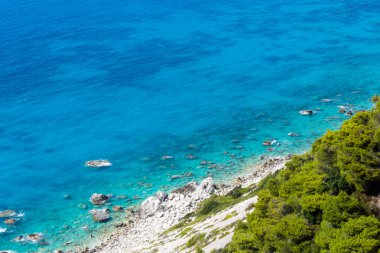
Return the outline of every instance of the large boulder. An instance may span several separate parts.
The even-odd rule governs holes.
[[[214,193],[216,189],[216,185],[215,185],[213,180],[210,176],[209,178],[204,179],[198,186],[196,189],[197,193],[200,194],[207,194],[209,195]]]
[[[101,205],[108,201],[109,197],[108,196],[103,194],[93,193],[90,198],[90,202],[95,205]]]

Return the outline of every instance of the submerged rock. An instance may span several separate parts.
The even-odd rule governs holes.
[[[127,199],[128,198],[127,195],[119,195],[115,197],[117,198],[115,199],[120,200]]]
[[[109,198],[107,195],[95,193],[93,194],[92,194],[90,198],[90,202],[95,205],[100,205],[105,204],[106,200],[107,202]]]
[[[149,188],[150,188],[154,185],[153,184],[145,182],[138,182],[138,185],[142,187]]]
[[[275,145],[279,145],[279,144],[276,139],[269,139],[271,140],[266,140],[261,144],[264,146],[271,146],[277,144]]]
[[[87,204],[83,203],[79,203],[77,206],[82,209],[84,210],[87,209]]]
[[[100,210],[93,210],[91,211],[92,215],[92,219],[97,222],[107,222],[110,218],[109,213],[108,215],[107,209],[102,209]]]
[[[201,167],[202,166],[204,166],[210,163],[209,161],[203,160],[200,162]]]
[[[186,157],[186,159],[191,160],[197,159],[197,157],[196,156],[191,154],[187,154]]]
[[[175,157],[169,155],[165,155],[161,157],[161,160],[171,160]]]
[[[264,146],[270,146],[271,145],[271,141],[265,141],[261,144]]]
[[[192,177],[193,175],[193,173],[191,172],[187,172],[182,174],[176,175],[174,175],[170,178],[173,180],[182,178],[187,177]]]
[[[124,210],[124,208],[122,206],[116,205],[112,207],[112,210],[118,212],[120,212]]]
[[[5,211],[0,211],[0,218],[8,218],[13,217],[17,215],[16,211],[12,210],[3,210]]]
[[[11,219],[6,219],[4,222],[5,224],[10,225],[15,225],[16,221],[14,218],[9,218]]]

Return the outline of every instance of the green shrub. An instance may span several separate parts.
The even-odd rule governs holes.
[[[197,213],[197,214],[202,215],[206,215],[210,213],[216,208],[218,207],[220,203],[213,198],[210,198],[204,202],[202,206]]]
[[[187,247],[189,248],[195,246],[193,245],[198,245],[203,244],[205,236],[205,234],[203,233],[198,233],[200,234],[196,234],[187,241],[186,246]]]
[[[203,248],[200,248],[198,245],[195,249],[196,250],[195,253],[203,253],[205,252],[201,249]]]

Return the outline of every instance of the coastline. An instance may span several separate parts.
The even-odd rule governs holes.
[[[247,187],[256,184],[270,174],[282,169],[291,156],[289,155],[282,157],[265,157],[258,163],[247,164],[243,171],[238,176],[226,183],[216,185],[211,177],[206,178],[199,183],[192,181],[181,187],[172,191],[168,194],[160,191],[143,201],[137,210],[131,209],[126,210],[127,215],[125,221],[114,225],[114,229],[109,230],[108,232],[98,236],[83,248],[69,252],[83,253],[122,252],[141,252],[152,248],[161,235],[170,228],[178,223],[187,215],[197,210],[199,203],[211,197],[212,193],[219,196],[224,196],[237,187]],[[155,252],[172,252],[177,245],[171,243],[171,250],[164,247]],[[224,243],[228,242],[225,238]],[[245,216],[239,217],[244,219]],[[253,205],[253,202],[248,203]]]
[[[176,1],[172,2],[140,1],[80,2],[58,1],[54,4],[31,1],[5,1],[3,10],[4,30],[0,75],[2,82],[0,140],[3,179],[0,191],[0,252],[27,253],[54,253],[79,251],[86,247],[94,249],[127,225],[140,219],[137,212],[143,201],[160,190],[169,194],[194,179],[198,184],[207,177],[212,177],[216,185],[229,185],[252,173],[252,168],[262,162],[260,156],[282,156],[293,154],[311,153],[315,142],[330,130],[334,132],[353,114],[372,108],[371,96],[380,93],[380,63],[377,57],[380,47],[376,42],[380,2],[290,1],[279,4],[271,1],[250,2],[244,1],[209,2]],[[85,160],[108,159],[113,165],[107,168],[84,167]],[[88,200],[95,192],[109,197],[105,204],[95,205]],[[199,233],[211,233],[205,224],[201,229],[194,229]],[[200,207],[213,198],[193,201]],[[103,222],[94,221],[94,213],[98,211],[97,220],[109,218]],[[272,181],[271,176],[261,181]]]

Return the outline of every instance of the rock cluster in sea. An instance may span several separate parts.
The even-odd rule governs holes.
[[[20,223],[23,219],[24,214],[20,212],[16,212],[15,210],[2,210],[4,211],[0,211],[0,219],[6,226],[10,227],[14,227]],[[47,243],[42,233],[31,233],[29,234],[23,235],[19,235],[12,240],[15,243],[19,243],[26,244],[24,243],[37,244],[43,246],[47,245]],[[14,231],[7,228],[1,228],[0,226],[0,234],[5,233],[11,233]],[[0,253],[4,252],[14,252],[12,251],[4,250],[0,250]]]
[[[24,242],[33,243],[39,243],[40,245],[44,245],[44,237],[42,233],[31,233],[33,234],[23,235],[17,236],[14,240],[15,242],[19,242],[24,243]]]

